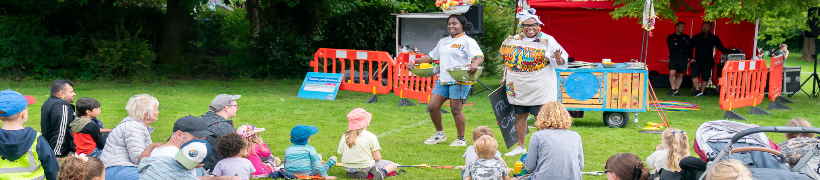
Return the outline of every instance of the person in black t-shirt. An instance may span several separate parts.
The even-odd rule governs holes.
[[[685,23],[679,22],[675,24],[676,31],[674,34],[670,34],[667,38],[667,44],[669,52],[669,78],[671,90],[669,95],[678,96],[679,94],[679,89],[682,83],[684,75],[687,69],[688,63],[692,56],[692,52],[691,39],[689,35],[683,33],[685,27]]]
[[[712,68],[715,64],[714,55],[714,47],[724,53],[728,53],[729,49],[725,48],[722,44],[721,40],[712,32],[713,28],[713,22],[704,22],[702,26],[702,32],[696,35],[692,39],[692,44],[695,50],[695,62],[692,67],[692,77],[695,96],[703,96],[705,87],[711,76]]]

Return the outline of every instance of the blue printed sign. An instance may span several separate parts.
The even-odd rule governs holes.
[[[343,75],[339,73],[330,73],[308,72],[299,91],[297,96],[301,98],[311,99],[330,100],[335,100],[338,93],[339,88],[342,82]]]

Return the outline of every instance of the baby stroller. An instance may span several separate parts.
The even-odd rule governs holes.
[[[713,157],[708,157],[709,161],[707,167],[713,166],[715,162],[726,159],[736,159],[742,161],[749,169],[754,179],[777,180],[781,179],[800,180],[811,180],[812,178],[799,172],[793,172],[785,161],[786,159],[781,152],[771,147],[767,147],[768,140],[763,141],[758,138],[765,138],[764,132],[785,133],[820,133],[820,129],[816,128],[794,127],[753,127],[742,130],[733,135],[730,140],[726,143],[710,141],[705,143],[712,147],[722,146],[721,150]],[[700,179],[703,179],[708,171],[702,175]],[[748,139],[748,137],[756,137],[752,139]],[[699,137],[696,140],[704,140]],[[704,144],[696,142],[696,145]],[[702,132],[699,127],[698,132]]]

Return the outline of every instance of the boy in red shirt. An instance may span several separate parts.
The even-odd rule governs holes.
[[[81,98],[77,101],[76,106],[77,118],[70,123],[71,131],[77,154],[85,154],[96,158],[101,153],[104,146],[106,137],[103,133],[111,131],[103,128],[102,123],[95,118],[101,114],[101,105],[96,99],[90,98]]]

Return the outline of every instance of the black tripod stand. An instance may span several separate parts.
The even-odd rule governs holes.
[[[806,94],[811,98],[816,98],[818,97],[818,93],[820,93],[820,77],[818,77],[817,70],[818,61],[816,57],[814,62],[813,69],[813,73],[809,76],[810,77],[800,84],[800,91],[801,91]],[[812,82],[811,89],[811,93],[802,88],[810,82]]]

